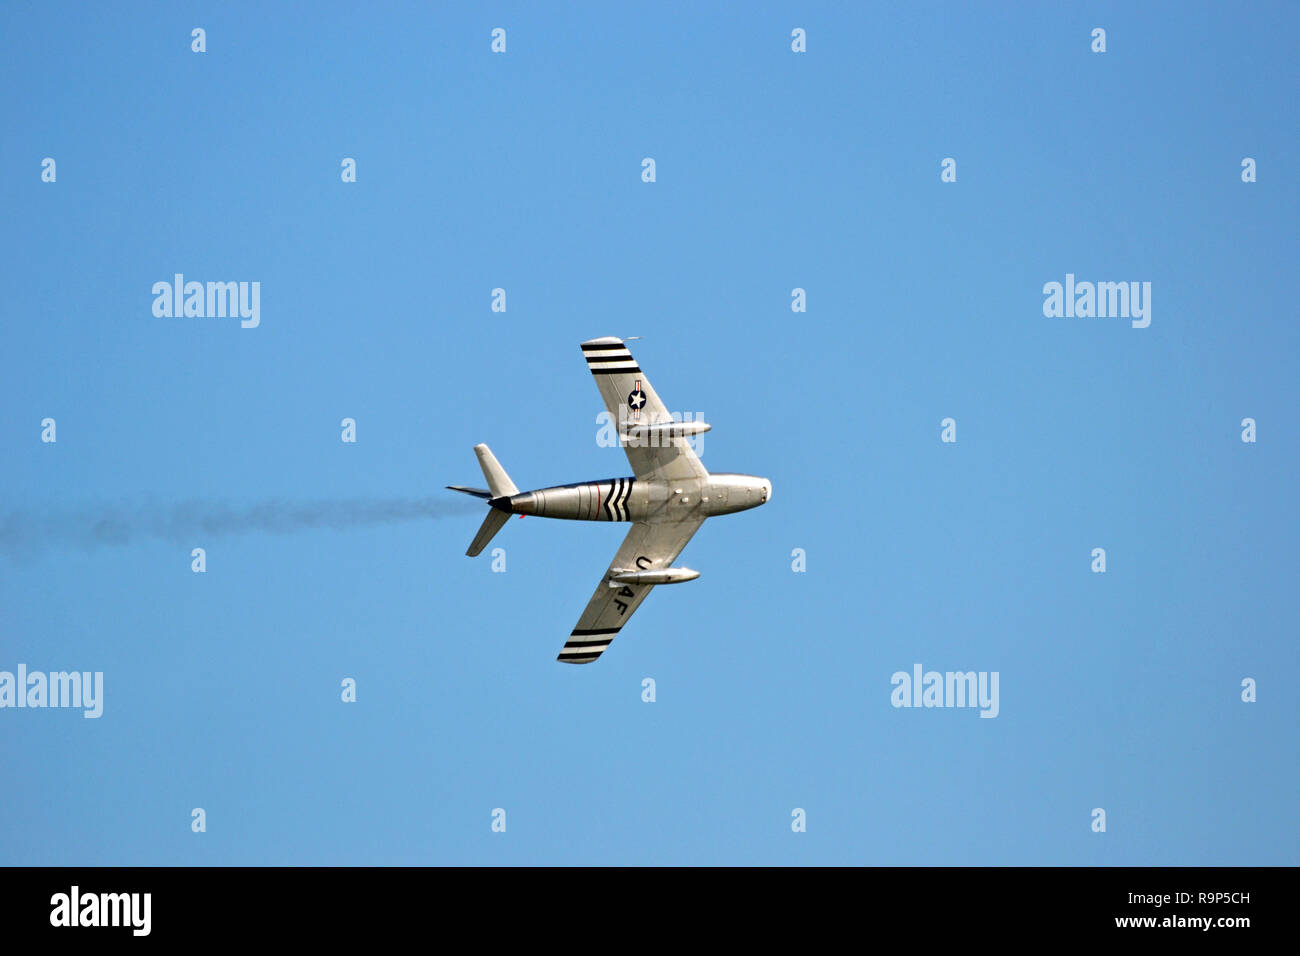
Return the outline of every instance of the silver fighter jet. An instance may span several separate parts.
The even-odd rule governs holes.
[[[685,582],[699,577],[698,571],[671,565],[704,521],[712,516],[746,510],[766,503],[772,495],[770,480],[743,474],[708,473],[686,439],[711,428],[699,421],[676,422],[620,338],[604,337],[581,343],[582,352],[612,419],[635,475],[520,492],[485,443],[474,448],[489,489],[447,486],[453,490],[486,499],[490,509],[466,554],[478,556],[512,514],[579,520],[631,522],[631,528],[560,653],[557,660],[580,665],[598,659],[655,585]]]

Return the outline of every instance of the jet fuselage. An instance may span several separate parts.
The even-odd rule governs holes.
[[[771,496],[771,482],[764,478],[744,474],[712,473],[706,477],[671,480],[639,480],[628,477],[550,487],[489,499],[490,506],[509,513],[576,520],[612,521],[682,520],[694,517],[701,518],[747,510],[765,504]]]

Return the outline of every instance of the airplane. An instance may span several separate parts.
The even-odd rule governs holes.
[[[675,421],[621,338],[603,337],[581,343],[582,352],[611,418],[618,423],[619,440],[634,472],[633,476],[571,484],[520,492],[485,443],[473,448],[489,488],[450,486],[446,488],[487,500],[489,511],[466,553],[471,557],[479,555],[512,514],[576,520],[630,522],[632,526],[556,659],[562,663],[587,664],[599,658],[655,586],[698,579],[700,572],[671,565],[707,518],[755,508],[770,501],[773,487],[768,479],[749,475],[708,472],[686,439],[712,429],[701,421]]]

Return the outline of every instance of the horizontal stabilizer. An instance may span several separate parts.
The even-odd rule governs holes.
[[[519,494],[518,489],[492,453],[486,444],[478,444],[473,448],[491,492],[491,497],[509,497]]]
[[[487,513],[481,526],[466,553],[470,557],[479,555],[487,545],[508,520],[510,516],[507,512],[491,508]]]

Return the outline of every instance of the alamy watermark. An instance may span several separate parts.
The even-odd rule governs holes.
[[[924,707],[929,708],[980,708],[980,718],[996,718],[999,712],[999,672],[949,672],[923,671],[921,663],[915,663],[911,673],[899,671],[891,676],[891,705],[896,708]]]
[[[1064,284],[1054,281],[1047,282],[1042,289],[1045,298],[1042,310],[1045,317],[1090,318],[1131,318],[1132,328],[1147,328],[1151,321],[1151,281],[1107,282],[1076,281],[1073,273],[1066,273]]]
[[[82,708],[86,719],[101,717],[103,710],[103,672],[28,672],[26,665],[19,663],[16,672],[0,671],[0,708]]]
[[[256,328],[260,323],[260,281],[205,282],[185,281],[183,273],[176,273],[170,282],[164,280],[153,283],[152,293],[155,297],[152,308],[154,317],[241,318],[241,328]]]
[[[683,438],[697,455],[703,457],[703,432],[698,426],[704,424],[703,414],[698,412],[671,412],[671,422],[650,423],[640,416],[640,411],[620,406],[616,424],[614,415],[608,411],[601,411],[595,418],[597,426],[596,440],[599,447],[670,447],[678,438]],[[679,430],[671,428],[670,424],[684,424],[684,428]]]
[[[68,893],[57,893],[50,897],[51,910],[49,921],[53,927],[119,927],[130,928],[134,936],[148,936],[151,931],[151,893],[104,893],[82,892],[78,885],[72,885]]]

